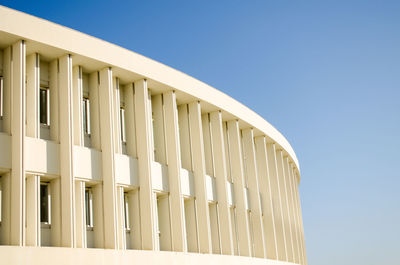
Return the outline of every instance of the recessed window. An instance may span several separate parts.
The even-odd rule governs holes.
[[[41,223],[50,224],[50,220],[51,214],[50,210],[51,210],[50,188],[48,183],[41,183],[40,186],[40,219]]]
[[[3,104],[4,99],[3,101],[4,96],[3,87],[3,77],[0,76],[0,120],[3,116],[3,108],[4,102]]]
[[[85,191],[85,205],[86,221],[86,225],[88,228],[92,228],[93,226],[93,197],[91,188],[87,188]]]
[[[90,135],[91,131],[90,130],[90,102],[88,98],[83,98],[82,106],[83,120],[83,126],[84,134],[86,135]]]
[[[49,125],[50,119],[50,106],[49,104],[50,100],[49,93],[49,89],[45,88],[40,88],[40,93],[39,98],[40,96],[40,100],[39,105],[40,103],[39,109],[40,123],[45,125]]]
[[[2,181],[2,177],[0,177],[0,225],[1,227],[2,216],[2,212],[3,210],[2,205],[3,189]]]
[[[126,143],[126,136],[125,119],[125,110],[124,108],[120,108],[120,120],[121,136],[121,141],[124,143]]]
[[[129,219],[129,202],[128,198],[129,198],[127,193],[124,193],[124,225],[126,230],[130,230]]]

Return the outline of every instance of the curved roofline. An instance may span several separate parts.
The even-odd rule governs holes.
[[[0,6],[0,30],[11,34],[20,36],[25,39],[34,41],[55,47],[66,51],[72,54],[80,55],[86,57],[117,67],[130,71],[142,76],[164,84],[175,89],[191,95],[202,101],[207,102],[235,116],[261,131],[274,141],[278,143],[289,155],[299,171],[300,169],[297,157],[293,149],[285,137],[273,126],[259,115],[241,103],[224,93],[182,72],[139,54],[119,46],[75,30],[25,13],[2,6]]]

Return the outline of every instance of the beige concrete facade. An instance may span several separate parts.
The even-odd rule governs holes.
[[[251,110],[214,88],[171,68],[120,47],[35,17],[0,6],[0,254],[8,264],[99,264],[127,264],[144,261],[148,264],[240,264],[307,264],[306,252],[299,194],[300,172],[296,155],[287,140],[270,124]]]

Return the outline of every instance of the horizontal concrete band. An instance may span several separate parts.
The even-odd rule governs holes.
[[[130,264],[142,264],[151,265],[166,264],[164,265],[172,264],[176,265],[183,264],[199,265],[210,264],[224,264],[237,265],[241,264],[254,265],[289,265],[294,263],[283,262],[279,261],[236,256],[187,253],[160,251],[149,251],[127,250],[123,251],[99,249],[79,249],[75,248],[43,247],[26,247],[0,246],[1,264],[27,265],[32,264],[51,265],[55,264],[62,265],[68,265],[72,264],[77,265],[100,265],[117,264],[121,265]]]
[[[127,76],[131,75],[132,81],[145,78],[167,89],[171,89],[182,92],[209,104],[214,108],[227,112],[233,118],[239,119],[247,126],[259,130],[260,134],[264,134],[283,148],[290,157],[299,172],[299,164],[295,152],[285,137],[269,123],[253,111],[220,91],[200,81],[170,67],[123,48],[85,34],[30,15],[0,6],[0,32],[6,35],[1,37],[6,41],[9,39],[10,45],[17,40],[22,38],[28,42],[36,42],[48,46],[48,52],[52,52],[58,56],[67,53],[72,54],[74,63],[87,62],[91,60],[103,64],[104,67],[109,66],[113,66],[113,71],[121,76],[125,75]]]

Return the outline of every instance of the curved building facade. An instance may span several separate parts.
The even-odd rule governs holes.
[[[17,11],[0,6],[0,244],[0,259],[7,264],[131,264],[139,262],[153,264],[307,264],[298,186],[300,181],[299,165],[294,151],[282,134],[257,114],[223,93],[185,74],[135,53],[87,35]]]

